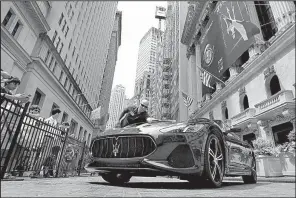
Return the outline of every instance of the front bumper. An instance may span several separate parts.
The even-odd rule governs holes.
[[[149,174],[157,176],[165,175],[169,175],[176,176],[192,174],[200,176],[201,174],[201,167],[194,166],[189,168],[174,168],[169,166],[166,161],[154,161],[144,158],[145,159],[128,161],[126,160],[120,160],[116,161],[112,159],[113,160],[105,160],[103,161],[97,160],[88,164],[84,167],[88,172],[96,172],[100,173],[111,172],[129,172],[130,174],[137,175],[144,175],[142,176]]]

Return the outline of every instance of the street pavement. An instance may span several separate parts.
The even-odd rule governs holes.
[[[187,182],[173,178],[155,177],[133,177],[128,184],[121,186],[111,186],[100,177],[98,176],[86,176],[84,177],[54,178],[49,178],[35,179],[27,178],[22,181],[1,181],[1,197],[67,197],[195,197],[199,196],[206,197],[295,197],[295,183],[276,183],[260,182],[256,184],[245,184],[241,181],[224,181],[222,187],[217,189],[209,188],[201,184],[194,186],[191,185]]]

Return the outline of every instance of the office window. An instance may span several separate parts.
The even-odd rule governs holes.
[[[57,49],[61,40],[59,36],[56,44],[56,47]]]
[[[3,25],[6,26],[7,26],[8,23],[14,14],[13,14],[12,10],[9,10],[4,19],[2,22]]]
[[[66,25],[66,20],[64,20],[64,23],[62,29],[62,31],[63,33]]]
[[[48,49],[46,56],[44,60],[45,64],[47,62],[50,54],[50,51]]]
[[[76,65],[78,60],[79,55],[77,53],[76,59],[75,63],[76,61]]]
[[[68,91],[69,93],[72,87],[72,84],[71,83],[68,89]]]
[[[49,68],[51,68],[51,66],[54,60],[54,57],[52,56],[50,61],[48,65]]]
[[[57,61],[56,61],[52,70],[53,74],[55,72],[57,65]]]
[[[61,71],[59,79],[60,82],[63,77],[64,73],[65,72]]]
[[[67,26],[65,34],[65,36],[66,38],[69,30],[69,27]]]
[[[64,63],[66,64],[67,58],[67,53],[64,59]]]
[[[57,35],[57,31],[55,31],[53,36],[52,41],[54,43]]]
[[[74,12],[72,11],[70,19],[72,22],[73,15],[74,17]]]
[[[68,49],[70,49],[72,42],[72,38],[69,43],[69,45]]]
[[[68,83],[68,78],[66,77],[64,84],[65,89]]]
[[[32,101],[32,105],[38,105],[39,106],[42,96],[42,94],[37,90],[36,90]]]
[[[65,44],[61,43],[61,46],[59,50],[59,53],[61,53],[64,45]]]
[[[74,47],[72,55],[72,58],[74,56],[76,48]]]
[[[61,23],[64,17],[63,13],[62,13],[59,20],[58,24],[61,25]]]
[[[15,26],[11,34],[13,35],[11,36],[17,36],[17,32],[18,34],[21,28],[21,24],[20,21],[18,21]]]

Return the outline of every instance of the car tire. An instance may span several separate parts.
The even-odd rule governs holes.
[[[109,183],[115,185],[121,185],[125,183],[129,182],[129,181],[132,176],[127,174],[117,173],[104,173],[106,174],[101,174],[102,178]]]
[[[224,151],[222,145],[222,141],[220,137],[215,133],[210,133],[208,136],[205,148],[204,161],[204,172],[203,176],[206,181],[207,184],[211,187],[218,188],[222,186],[223,177],[224,175],[225,164],[224,157],[225,159]]]
[[[252,166],[251,175],[247,176],[248,175],[242,176],[242,178],[245,184],[253,184],[257,183],[257,178],[256,165],[256,161],[255,157],[253,157],[252,164]]]

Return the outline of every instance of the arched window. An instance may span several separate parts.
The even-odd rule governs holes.
[[[275,75],[271,78],[270,83],[270,91],[271,95],[273,95],[277,93],[281,90],[279,80],[277,76],[278,75]]]
[[[227,106],[224,111],[225,120],[226,119],[230,118],[228,116],[228,111]]]
[[[245,110],[249,108],[249,104],[247,95],[245,95],[243,99],[243,110]]]

